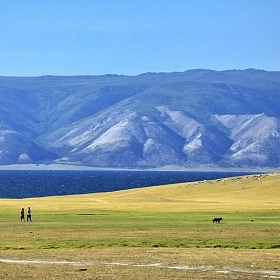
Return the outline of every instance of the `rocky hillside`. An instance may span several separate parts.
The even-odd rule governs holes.
[[[51,162],[70,163],[101,167],[142,168],[160,167],[170,165],[186,167],[208,166],[231,167],[280,167],[280,72],[268,72],[260,70],[249,69],[228,71],[194,70],[177,73],[148,73],[133,77],[116,75],[63,77],[47,76],[33,78],[15,77],[0,77],[0,164]]]

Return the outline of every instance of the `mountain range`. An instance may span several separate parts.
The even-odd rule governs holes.
[[[126,168],[155,168],[167,166],[190,168],[208,166],[225,168],[238,167],[242,168],[269,167],[280,167],[280,73],[254,69],[219,71],[198,69],[183,72],[163,73],[146,73],[136,76],[112,75],[90,76],[52,76],[30,77],[0,77],[0,164],[53,163],[70,164],[99,167]]]

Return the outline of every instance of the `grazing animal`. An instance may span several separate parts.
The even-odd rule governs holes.
[[[215,218],[211,221],[214,223],[214,222],[219,223],[220,223],[220,221],[224,219],[221,218]]]

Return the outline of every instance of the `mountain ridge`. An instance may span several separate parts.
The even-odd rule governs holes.
[[[169,73],[146,73],[135,76],[112,75],[84,76],[0,77],[0,165],[8,164],[48,162],[55,162],[100,167],[127,168],[156,168],[171,165],[188,168],[204,165],[210,165],[224,168],[237,167],[278,167],[280,163],[280,130],[279,126],[280,114],[280,73],[252,69],[219,71],[198,69]],[[5,132],[10,131],[8,141]]]

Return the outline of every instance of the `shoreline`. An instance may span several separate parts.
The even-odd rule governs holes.
[[[17,170],[29,171],[42,170],[61,170],[68,171],[66,170],[72,171],[76,170],[77,171],[158,171],[189,172],[237,172],[256,173],[260,172],[261,173],[271,173],[280,172],[280,168],[269,168],[267,167],[263,168],[257,167],[259,168],[226,168],[207,166],[203,166],[191,168],[187,168],[176,166],[168,166],[155,168],[143,169],[116,168],[104,167],[95,167],[75,165],[57,164],[14,164],[10,165],[0,165],[0,171]]]

